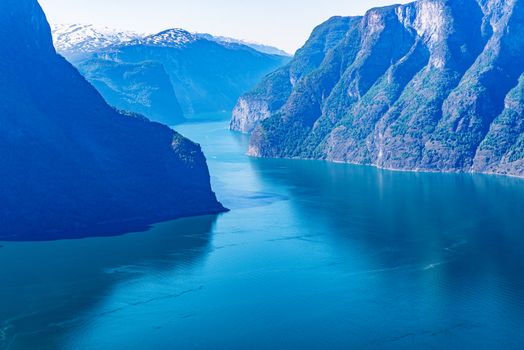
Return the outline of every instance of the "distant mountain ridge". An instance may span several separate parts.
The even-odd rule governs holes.
[[[292,55],[278,48],[272,46],[259,43],[251,42],[250,41],[221,36],[214,36],[210,34],[205,34],[197,33],[196,35],[203,38],[214,41],[227,44],[235,44],[244,45],[262,53],[273,55],[282,56],[286,56],[291,57]]]
[[[262,53],[280,56],[292,56],[285,51],[272,46],[233,38],[202,33],[192,33],[186,30],[179,28],[171,28],[155,34],[140,33],[126,30],[122,30],[106,27],[100,27],[90,24],[56,24],[52,26],[52,30],[55,48],[67,58],[74,60],[78,54],[90,54],[113,46],[117,46],[129,44],[135,44],[165,46],[180,47],[184,45],[195,41],[199,39],[203,39],[224,44],[237,44],[246,46]]]
[[[127,42],[123,42],[118,46],[133,46],[137,45],[148,46],[162,47],[175,48],[182,48],[187,45],[192,43],[200,39],[197,35],[191,33],[183,29],[173,28],[158,33],[145,36]]]
[[[156,34],[144,35],[109,30],[110,36],[104,39],[104,34],[108,30],[97,30],[92,26],[70,26],[66,27],[55,27],[54,39],[57,50],[77,66],[81,72],[99,91],[110,104],[120,109],[141,113],[154,120],[171,125],[184,121],[184,115],[227,111],[232,109],[239,96],[253,87],[265,75],[289,61],[290,57],[263,53],[244,44],[229,42],[206,35],[194,34],[182,29],[169,29]],[[75,39],[68,43],[69,38]]]
[[[392,169],[424,171],[477,172],[524,176],[524,0],[420,0],[413,3],[373,9],[361,17],[335,17],[316,28],[303,48],[299,50],[290,64],[272,73],[253,90],[240,98],[235,108],[231,126],[233,130],[252,132],[249,153],[254,156],[317,159],[371,165]]]
[[[77,64],[78,69],[103,96],[110,104],[123,111],[129,111],[141,114],[155,121],[171,126],[186,121],[185,117],[168,74],[162,64],[155,62],[147,62],[129,63],[100,58],[84,60]]]
[[[52,26],[52,32],[55,49],[68,59],[73,61],[84,58],[88,55],[92,54],[100,50],[144,37],[146,34],[139,33],[131,31],[119,30],[106,27],[99,27],[89,24],[58,24]]]

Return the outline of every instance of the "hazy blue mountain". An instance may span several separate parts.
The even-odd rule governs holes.
[[[98,57],[97,53],[101,53],[114,47],[147,36],[135,32],[118,30],[105,27],[97,27],[92,25],[73,24],[69,25],[52,25],[52,33],[56,50],[79,69],[82,74],[102,95],[108,103],[118,109],[142,114],[151,119],[168,125],[172,125],[183,122],[185,118],[173,88],[171,81],[162,64],[150,61],[135,63],[129,63]]]
[[[99,30],[94,33],[91,27],[81,27],[84,31],[79,29],[66,35],[63,30],[55,33],[55,44],[60,52],[70,59],[87,79],[96,86],[110,104],[119,108],[141,113],[155,120],[173,124],[181,120],[182,115],[174,105],[180,105],[185,115],[229,110],[233,108],[239,96],[254,87],[263,76],[289,61],[290,57],[263,53],[243,44],[202,34],[193,34],[181,29],[170,29],[154,35],[142,36],[117,31],[111,32],[107,38],[103,38],[104,31]],[[165,91],[158,88],[165,85],[166,78],[158,66],[162,66],[173,87]],[[170,117],[157,118],[167,111]],[[73,44],[66,42],[67,38],[74,38]],[[160,101],[172,101],[165,104]],[[82,34],[88,37],[82,39]],[[118,42],[119,36],[123,41]]]
[[[524,176],[524,59],[524,0],[421,0],[410,4],[371,9],[364,17],[333,18],[315,29],[310,39],[290,64],[268,76],[251,92],[243,96],[238,102],[231,125],[232,129],[253,133],[249,153],[254,156],[311,158],[371,165],[395,169],[439,171],[471,171]]]
[[[105,59],[109,58],[117,62],[138,63],[149,61],[161,63],[169,75],[180,104],[185,114],[193,114],[229,110],[233,108],[238,97],[243,93],[254,87],[261,78],[287,61],[287,57],[263,54],[244,45],[236,44],[225,44],[205,39],[199,36],[180,29],[172,29],[126,43],[120,46],[100,53],[98,57]]]
[[[0,199],[3,209],[0,213],[1,239],[18,239],[37,240],[111,234],[144,228],[151,223],[183,216],[217,213],[223,210],[211,189],[208,169],[200,147],[160,124],[151,122],[137,115],[123,115],[107,105],[97,91],[63,58],[55,53],[50,30],[44,14],[36,0],[3,0],[0,4],[0,41],[10,50],[0,50],[0,150]]]
[[[169,77],[162,64],[156,62],[148,61],[137,63],[127,63],[101,59],[94,59],[81,62],[77,66],[84,76],[104,97],[109,103],[120,110],[131,111],[142,114],[153,120],[168,125],[172,125],[185,121],[184,116]]]
[[[238,44],[247,46],[255,50],[266,54],[282,56],[286,56],[290,57],[291,55],[283,50],[272,46],[233,38],[221,36],[214,36],[210,34],[200,33],[196,35],[208,40],[213,41],[225,44]]]

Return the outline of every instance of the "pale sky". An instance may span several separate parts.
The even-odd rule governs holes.
[[[199,32],[242,39],[275,46],[292,53],[304,44],[313,28],[334,15],[346,16],[363,14],[368,8],[410,2],[406,0],[253,0],[246,1],[238,0],[39,0],[51,23],[60,24],[82,23],[150,33],[154,33],[171,28],[182,28],[192,32]]]

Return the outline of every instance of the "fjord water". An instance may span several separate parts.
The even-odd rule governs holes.
[[[393,172],[368,167],[293,160],[251,159],[245,156],[246,137],[228,132],[227,123],[219,117],[176,127],[182,134],[202,144],[210,166],[215,191],[231,212],[217,217],[190,218],[156,225],[150,231],[116,237],[37,243],[0,243],[0,349],[463,349],[521,349],[524,342],[524,180],[484,175],[433,174]]]

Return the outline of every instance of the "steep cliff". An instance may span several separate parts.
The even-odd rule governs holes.
[[[420,0],[411,4],[372,9],[362,17],[334,18],[317,28],[303,49],[289,65],[266,78],[254,91],[242,97],[235,108],[232,129],[253,133],[249,153],[254,156],[306,158],[374,165],[394,169],[437,171],[472,171],[524,176],[522,120],[524,102],[522,93],[524,65],[524,2],[520,0]],[[308,64],[301,64],[305,51]]]
[[[185,216],[217,213],[224,210],[212,192],[205,159],[199,147],[166,127],[136,115],[122,115],[107,105],[99,94],[74,68],[55,52],[48,23],[36,0],[3,0],[0,4],[0,37],[3,47],[0,51],[0,201],[3,209],[0,213],[0,240],[41,240],[114,234],[141,229],[154,222]]]

